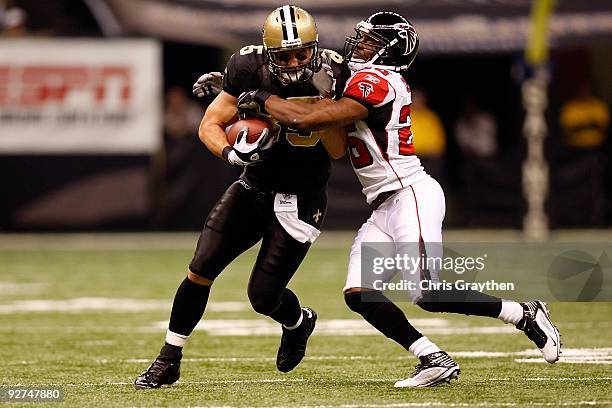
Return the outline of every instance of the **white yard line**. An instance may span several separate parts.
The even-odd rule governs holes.
[[[533,377],[531,378],[526,378],[527,381],[602,381],[600,380],[607,381],[612,380],[612,377],[563,377],[559,378],[549,377]]]
[[[275,406],[266,408],[387,408],[432,407],[504,407],[535,406],[540,407],[555,406],[587,406],[606,405],[612,403],[612,401],[582,400],[584,401],[569,401],[549,403],[545,403],[531,402],[527,403],[501,402],[494,402],[490,401],[474,403],[475,402],[465,403],[457,403],[436,401],[414,402],[379,404],[353,404],[331,405],[314,405],[292,406]],[[199,408],[222,408],[220,407],[210,406],[204,407]],[[228,406],[223,406],[223,408],[233,408]]]
[[[569,348],[564,350],[560,362],[564,361],[579,364],[585,362],[592,364],[596,361],[600,364],[609,364],[612,360],[612,348]],[[521,356],[537,356],[537,358],[523,360],[536,361],[544,361],[540,356],[540,351],[533,349],[522,350],[524,351],[510,352],[464,351],[448,351],[454,357],[467,359],[478,358],[499,358]],[[406,354],[399,356],[350,355],[335,355],[305,356],[305,361],[411,361],[412,355]],[[206,362],[234,362],[238,363],[247,362],[260,362],[275,361],[275,357],[264,357],[234,356],[232,357],[204,357],[182,358],[183,362],[197,363]],[[133,358],[131,359],[96,359],[95,362],[101,364],[143,364],[150,363],[150,358]],[[20,361],[6,361],[6,364],[13,365],[17,364],[24,365],[40,364],[40,361],[18,360]],[[114,341],[99,340],[101,341],[91,341],[92,345],[113,345]],[[489,381],[509,381],[511,378],[493,378]],[[594,379],[612,379],[612,377],[592,377]],[[518,361],[523,359],[514,359]],[[583,377],[587,379],[591,377]]]
[[[564,349],[560,361],[569,363],[612,364],[612,348],[569,348]],[[521,351],[509,352],[467,351],[448,351],[451,356],[459,358],[498,358],[522,356],[533,356],[538,358],[528,359],[515,359],[515,361],[530,360],[527,362],[538,361],[546,362],[541,358],[539,350],[534,349],[527,349]],[[406,354],[402,356],[388,357],[365,355],[337,355],[307,356],[304,360],[315,361],[358,361],[362,360],[375,361],[409,361],[412,357]],[[182,362],[256,362],[275,361],[274,357],[214,357],[184,358]],[[137,358],[124,360],[112,360],[104,359],[95,361],[102,364],[113,363],[148,363],[151,359]],[[504,381],[509,379],[492,379],[492,381]],[[596,377],[599,378],[609,378],[607,377]]]
[[[247,320],[241,319],[234,320],[224,319],[208,319],[201,322],[196,326],[195,330],[201,330],[212,336],[277,336],[281,334],[281,327],[273,321],[261,319],[251,319]],[[460,335],[483,334],[520,334],[520,331],[509,325],[500,324],[493,326],[457,326],[454,321],[438,318],[415,318],[410,321],[416,328],[427,332],[428,335]],[[379,332],[362,319],[330,319],[317,321],[316,336],[380,336]],[[168,326],[168,321],[158,321],[152,326],[160,330],[166,330]]]
[[[319,382],[323,383],[327,380],[305,379],[306,378],[277,379],[264,379],[247,379],[225,380],[184,381],[181,380],[176,383],[177,385],[220,384],[259,383],[301,382]],[[612,377],[549,377],[507,378],[489,378],[485,381],[499,382],[518,381],[541,382],[573,382],[596,381],[611,381]],[[68,387],[91,386],[124,385],[132,385],[134,381],[125,382],[120,381],[116,382],[86,383],[56,383],[34,384],[0,384],[0,387],[39,386],[64,386]],[[397,381],[397,378],[346,378],[340,380],[338,379],[332,380],[336,383],[341,382],[345,382],[349,383],[354,382],[392,382]]]
[[[0,314],[31,313],[49,313],[53,312],[76,313],[99,311],[126,313],[152,311],[169,311],[172,305],[172,300],[145,299],[123,298],[84,297],[82,298],[77,298],[58,300],[41,299],[17,300],[11,302],[0,304]],[[250,310],[252,306],[247,302],[229,302],[216,302],[212,303],[208,306],[207,310],[215,312],[238,312]]]
[[[276,361],[276,357],[205,357],[201,358],[183,358],[181,362],[257,362]],[[315,361],[341,361],[346,360],[350,361],[371,360],[378,360],[372,356],[313,356],[311,357],[305,357],[304,360]],[[144,363],[149,363],[151,359],[138,358],[140,359],[114,360],[108,360],[104,359],[100,360],[96,360],[96,362],[104,364],[109,363],[135,363],[139,364]],[[386,360],[404,360],[407,358],[403,358],[383,359]]]
[[[294,382],[302,382],[306,380],[302,378],[298,378],[294,379],[264,379],[242,380],[220,380],[198,381],[179,381],[175,384],[179,385],[183,384],[190,385],[195,385],[206,384],[210,385],[221,384],[259,383],[271,383]],[[54,386],[77,387],[111,386],[133,385],[133,381],[128,382],[114,382],[92,383],[57,383],[35,384],[0,384],[3,387],[18,387],[22,386],[33,387],[50,387]]]
[[[535,377],[521,378],[517,377],[509,378],[490,378],[486,381],[502,382],[517,381],[574,381],[578,382],[583,381],[608,381],[612,380],[612,377],[607,377],[602,377]]]
[[[41,293],[47,285],[46,283],[22,283],[14,282],[0,281],[0,295],[37,295]]]
[[[558,360],[557,363],[578,364],[590,364],[607,365],[611,365],[612,361],[603,359],[562,359],[564,358]],[[514,361],[518,363],[545,363],[547,362],[540,359],[534,358],[528,358],[526,359],[515,359]]]
[[[314,406],[310,405],[298,406],[276,406],[267,408],[380,408],[428,407],[497,407],[536,406],[592,406],[606,404],[610,404],[612,401],[603,401],[592,400],[588,401],[570,401],[550,403],[529,402],[524,404],[511,402],[494,402],[490,401],[484,402],[456,403],[435,401],[415,402],[380,404],[353,404],[331,405],[318,405]]]

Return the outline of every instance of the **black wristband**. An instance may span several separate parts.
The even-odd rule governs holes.
[[[258,90],[255,94],[253,98],[260,106],[261,108],[265,109],[265,103],[267,100],[272,94],[271,92],[264,90]]]
[[[222,151],[222,157],[225,161],[229,163],[229,161],[228,157],[230,153],[233,149],[231,146],[226,146]]]

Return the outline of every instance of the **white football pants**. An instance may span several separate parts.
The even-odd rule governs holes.
[[[343,290],[362,287],[372,289],[376,289],[369,278],[362,280],[361,267],[362,244],[371,243],[392,243],[396,245],[385,245],[391,251],[383,256],[394,257],[397,251],[395,247],[402,243],[410,243],[414,248],[422,240],[428,257],[442,257],[442,225],[445,214],[445,199],[443,190],[437,181],[431,177],[427,177],[408,186],[386,200],[379,208],[374,211],[358,232],[351,249],[346,283]],[[417,287],[423,275],[417,274],[403,274],[403,279],[414,281]],[[399,271],[393,270],[380,275],[380,280],[389,281]],[[411,301],[416,302],[422,296],[419,288],[410,292]],[[429,269],[430,279],[434,281],[438,279],[438,270]]]

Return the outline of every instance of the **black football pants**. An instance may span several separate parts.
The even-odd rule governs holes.
[[[257,312],[268,315],[274,311],[281,302],[283,292],[304,258],[310,246],[309,242],[301,243],[294,239],[285,231],[276,218],[273,208],[274,192],[261,192],[241,179],[231,185],[216,204],[209,214],[199,238],[195,254],[189,267],[192,272],[207,279],[214,280],[230,262],[262,239],[262,243],[248,283],[248,297]],[[326,192],[323,190],[314,194],[297,195],[301,216],[319,210],[324,213],[326,206]]]

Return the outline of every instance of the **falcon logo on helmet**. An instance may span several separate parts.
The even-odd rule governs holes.
[[[285,85],[308,81],[321,67],[321,60],[318,50],[318,34],[313,17],[307,12],[298,6],[286,5],[278,8],[268,15],[262,30],[263,42],[268,58],[269,70]],[[288,64],[287,57],[287,52],[296,52],[304,49],[304,62],[298,57],[298,66]]]
[[[367,19],[358,23],[355,29],[356,33],[355,37],[347,37],[344,49],[344,55],[349,67],[353,71],[374,67],[386,69],[399,72],[407,70],[414,60],[418,52],[419,42],[417,32],[410,22],[402,16],[393,12],[380,12],[372,15]]]

